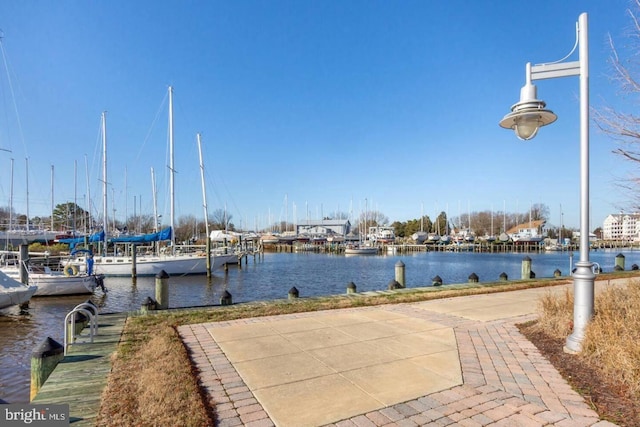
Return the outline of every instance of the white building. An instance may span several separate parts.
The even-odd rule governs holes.
[[[302,221],[297,224],[297,229],[296,231],[298,235],[303,234],[314,234],[320,232],[321,229],[323,234],[335,234],[345,236],[351,231],[351,225],[348,219],[337,219],[335,220],[312,220]]]
[[[612,214],[606,217],[603,224],[603,231],[602,235],[604,240],[637,240],[640,236],[640,214],[627,214],[621,213],[619,214]]]

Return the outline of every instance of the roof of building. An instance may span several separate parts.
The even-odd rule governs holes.
[[[532,221],[528,221],[524,223],[520,224],[517,225],[511,228],[507,231],[507,234],[511,234],[516,233],[520,230],[523,229],[538,229],[544,226],[546,222],[546,220],[534,220]]]

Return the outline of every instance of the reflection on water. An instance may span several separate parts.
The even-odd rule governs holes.
[[[220,298],[226,289],[232,294],[234,303],[286,298],[290,287],[297,287],[301,297],[344,294],[348,283],[354,281],[358,291],[386,289],[389,282],[394,279],[396,262],[403,261],[406,269],[406,282],[408,287],[429,286],[434,276],[439,275],[446,284],[465,283],[472,272],[477,274],[481,282],[496,281],[503,271],[512,279],[520,278],[522,258],[529,256],[532,260],[532,269],[538,277],[551,277],[557,268],[566,276],[571,263],[578,261],[578,252],[572,261],[568,253],[534,254],[492,254],[432,252],[390,256],[360,256],[350,257],[310,253],[293,253],[265,254],[263,259],[250,260],[241,270],[232,265],[227,273],[221,270],[215,271],[210,281],[204,276],[170,277],[169,282],[169,305],[173,308],[219,304]],[[0,398],[11,403],[24,403],[29,402],[30,354],[49,336],[62,344],[64,316],[76,305],[86,300],[88,296],[42,297],[32,299],[28,309],[22,311],[16,307],[0,310],[0,343],[2,350],[0,361]],[[105,296],[99,289],[91,298],[103,313],[137,310],[148,296],[155,297],[155,278],[138,278],[134,285],[130,278],[105,278],[105,284],[109,291]],[[599,251],[590,253],[591,260],[599,263],[604,271],[612,271],[618,251]],[[624,252],[627,271],[633,263],[640,264],[640,252]]]

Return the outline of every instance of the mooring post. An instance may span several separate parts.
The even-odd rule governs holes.
[[[299,292],[298,290],[295,286],[291,288],[288,293],[288,298],[289,300],[293,299],[297,299],[299,296]]]
[[[391,280],[388,285],[388,290],[394,290],[403,288],[403,286],[396,280]]]
[[[157,302],[150,297],[147,297],[141,304],[141,314],[148,314],[149,311],[156,310],[157,304]]]
[[[155,298],[158,305],[157,309],[168,309],[169,305],[169,285],[168,281],[169,277],[165,270],[161,270],[155,277]]]
[[[64,357],[64,350],[63,345],[57,342],[48,336],[39,347],[32,353],[31,358],[30,385],[30,402],[34,399],[45,382],[57,365]]]
[[[355,283],[353,282],[349,282],[347,286],[347,294],[357,293],[357,288]]]
[[[22,243],[19,247],[19,252],[20,280],[22,284],[28,285],[28,273],[27,264],[29,261],[28,245]]]
[[[405,273],[405,265],[400,259],[395,265],[395,280],[399,283],[402,288],[406,288]]]
[[[131,251],[132,267],[131,271],[132,279],[135,279],[137,276],[137,252],[136,245],[132,243],[131,247]]]
[[[225,290],[222,295],[220,299],[220,305],[232,305],[232,295],[226,290]]]
[[[621,253],[615,256],[615,265],[614,270],[619,271],[624,271],[625,267],[625,256]]]
[[[531,279],[531,267],[532,261],[530,257],[526,256],[525,256],[522,261],[521,279],[525,280],[530,279]]]

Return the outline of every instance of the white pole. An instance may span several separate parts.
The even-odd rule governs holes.
[[[171,253],[175,254],[175,211],[174,176],[175,172],[174,165],[174,140],[173,117],[173,88],[169,85],[169,133],[170,155],[170,215],[171,237]]]
[[[157,201],[157,196],[156,183],[154,169],[155,168],[151,167],[151,172],[152,194],[153,201],[154,221],[154,232],[158,232],[158,228],[159,228],[158,224]]]
[[[211,277],[211,244],[208,220],[208,211],[206,194],[205,177],[201,143],[201,136],[199,132],[197,135],[197,140],[199,155],[199,161],[201,176],[201,181],[203,200],[203,207],[205,224],[206,242],[206,267],[207,277]]]
[[[103,254],[106,255],[107,253],[108,231],[108,214],[107,208],[108,206],[107,201],[108,197],[107,192],[107,145],[106,122],[106,112],[102,112],[102,122],[103,156],[103,174],[102,178],[103,184],[103,220],[104,242],[104,247]]]
[[[91,204],[91,200],[90,183],[89,178],[88,163],[87,156],[85,153],[85,175],[87,191],[86,209],[88,210],[88,215],[86,212],[84,216],[85,218],[85,225],[84,229],[86,235],[92,229],[90,220],[92,212]]]
[[[10,192],[10,196],[9,217],[9,230],[13,230],[13,224],[12,226],[13,216],[13,194],[14,188],[13,190],[14,184],[13,178],[14,176],[14,160],[15,159],[11,158],[11,173]]]
[[[53,214],[54,210],[54,165],[51,165],[51,229],[53,232],[54,228],[54,218]]]
[[[565,349],[571,352],[581,352],[586,327],[593,315],[594,307],[594,295],[595,275],[593,271],[593,264],[589,259],[589,103],[588,18],[586,13],[582,13],[579,18],[578,26],[579,36],[580,88],[580,196],[581,200],[580,209],[580,258],[576,265],[576,271],[574,275],[574,326],[573,333],[567,338]]]
[[[29,174],[28,167],[29,165],[28,158],[29,157],[25,158],[26,166],[26,230],[29,231],[30,229],[29,205]]]

